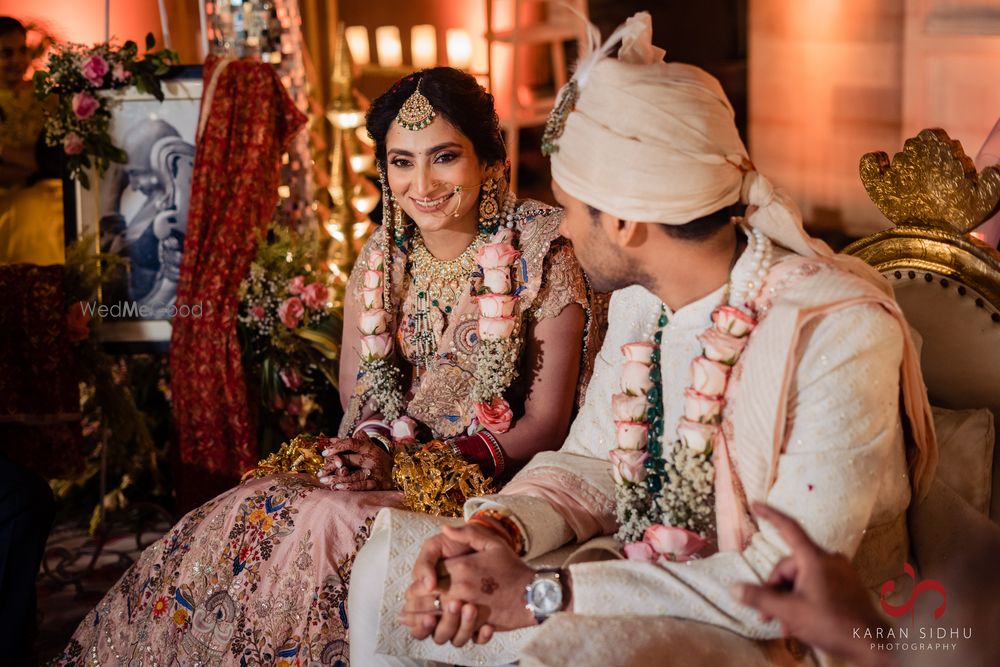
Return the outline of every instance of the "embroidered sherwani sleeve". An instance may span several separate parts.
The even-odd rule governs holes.
[[[858,547],[887,475],[906,475],[900,459],[902,443],[898,407],[898,380],[902,349],[902,336],[894,319],[877,306],[848,307],[807,326],[799,343],[800,359],[789,394],[785,447],[779,458],[776,479],[764,500],[797,519],[822,547],[852,556]],[[699,561],[661,565],[631,561],[610,561],[572,565],[574,612],[592,615],[665,615],[707,622],[753,638],[774,638],[780,633],[776,623],[762,623],[757,612],[735,603],[728,590],[734,583],[765,581],[774,566],[789,550],[771,526],[765,522],[743,552],[721,552]]]

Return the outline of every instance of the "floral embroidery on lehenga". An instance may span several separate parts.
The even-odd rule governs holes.
[[[332,509],[329,500],[370,494],[336,494],[303,475],[274,475],[240,486],[186,515],[168,534],[149,548],[84,620],[56,665],[108,664],[123,661],[136,664],[271,665],[292,664],[348,665],[346,593],[356,552],[367,539],[375,513],[384,505],[394,505],[395,493],[376,493],[362,508],[360,522],[325,520],[324,511]],[[359,516],[355,508],[345,506],[345,514]]]

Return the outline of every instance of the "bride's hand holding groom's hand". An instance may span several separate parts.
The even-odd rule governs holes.
[[[417,640],[431,637],[436,644],[450,643],[459,648],[470,641],[482,644],[488,642],[496,630],[504,631],[535,625],[535,619],[524,605],[524,588],[532,579],[534,572],[498,533],[479,525],[468,524],[461,526],[446,526],[441,533],[425,542],[414,566],[413,581],[406,594],[407,600],[399,619]]]
[[[322,452],[325,459],[324,467],[318,472],[319,481],[332,490],[345,491],[360,491],[385,490],[393,488],[392,477],[392,460],[386,452],[362,432],[351,438],[337,439],[335,443]]]

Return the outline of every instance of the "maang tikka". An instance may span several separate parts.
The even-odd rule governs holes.
[[[419,80],[416,89],[402,105],[395,119],[398,124],[409,131],[418,131],[429,125],[435,119],[436,113],[430,102],[420,91],[420,83]]]

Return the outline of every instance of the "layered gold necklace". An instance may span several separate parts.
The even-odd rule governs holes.
[[[426,247],[418,233],[413,239],[413,245],[409,256],[410,262],[409,270],[416,296],[415,329],[410,339],[415,352],[415,363],[419,367],[427,368],[437,351],[437,343],[432,322],[432,310],[437,310],[449,315],[457,304],[463,293],[469,289],[470,275],[477,265],[476,256],[478,249],[486,243],[489,237],[480,233],[460,255],[450,260],[441,260],[434,257]]]
[[[476,252],[488,240],[486,235],[480,233],[460,255],[450,260],[439,260],[432,255],[419,235],[415,235],[410,257],[410,275],[419,295],[423,292],[432,305],[441,309],[446,313],[450,313],[460,297],[469,286],[470,275],[476,266]]]

